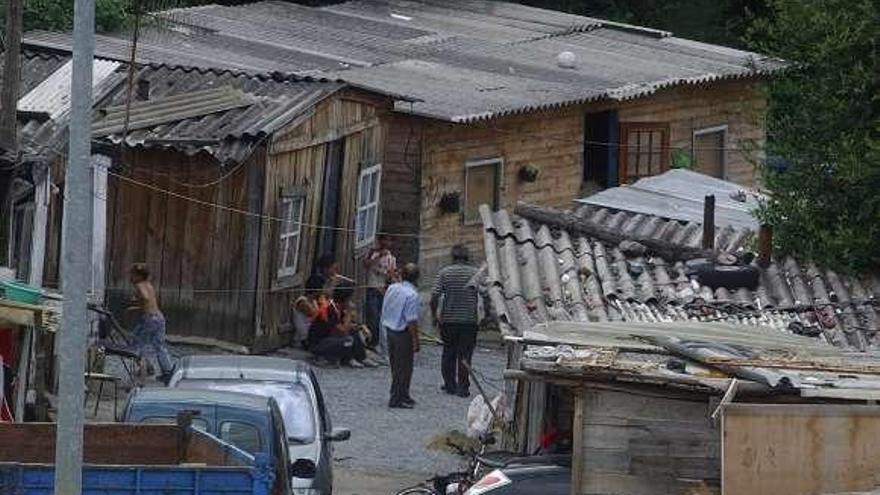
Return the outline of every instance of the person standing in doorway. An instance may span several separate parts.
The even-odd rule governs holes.
[[[173,365],[165,343],[166,323],[163,313],[160,311],[154,286],[150,281],[150,273],[145,264],[134,264],[130,271],[130,279],[135,291],[133,305],[128,309],[141,312],[140,319],[134,330],[135,341],[137,347],[136,352],[140,355],[142,360],[146,359],[150,351],[155,353],[161,372],[159,379],[167,384],[173,372]]]
[[[372,336],[368,343],[369,347],[374,348],[378,345],[381,354],[387,358],[387,345],[386,336],[380,323],[384,295],[389,283],[395,279],[397,270],[397,259],[391,252],[392,240],[388,235],[380,235],[376,246],[371,249],[366,256],[364,261],[367,272],[367,285],[365,305],[365,319]]]
[[[478,270],[469,264],[470,260],[469,252],[466,246],[459,244],[452,247],[452,258],[453,264],[442,269],[439,273],[432,294],[430,305],[435,324],[439,324],[443,346],[441,362],[441,370],[444,383],[442,390],[449,394],[464,397],[470,397],[469,387],[470,383],[468,370],[476,343],[478,327],[478,296],[474,280]]]
[[[417,288],[419,272],[416,264],[408,263],[403,268],[401,275],[402,281],[391,285],[386,291],[382,309],[381,322],[387,335],[389,356],[392,378],[388,407],[410,409],[417,403],[410,395],[410,386],[413,370],[414,354],[419,352],[420,348],[418,327],[420,300]]]

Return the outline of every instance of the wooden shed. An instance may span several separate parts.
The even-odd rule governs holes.
[[[415,227],[393,222],[391,213],[402,205],[389,200],[401,180],[414,184],[416,179],[401,171],[403,160],[387,143],[391,103],[388,98],[360,91],[343,90],[320,102],[307,114],[276,132],[268,148],[262,199],[264,212],[282,217],[292,215],[301,222],[299,228],[285,229],[285,224],[276,223],[261,232],[261,251],[258,292],[263,294],[258,311],[257,326],[271,332],[284,332],[290,329],[290,309],[292,301],[312,270],[317,258],[325,254],[334,254],[342,273],[362,283],[365,278],[360,261],[363,253],[372,246],[379,230],[390,229],[396,233],[406,228],[411,234],[397,236],[401,239],[417,238]]]
[[[155,65],[138,67],[135,74],[133,101],[128,105],[127,67],[121,63],[96,60],[96,99],[93,132],[95,204],[93,289],[120,316],[131,298],[129,271],[133,263],[145,263],[157,288],[171,340],[224,345],[242,351],[286,344],[291,293],[300,288],[319,252],[334,252],[347,270],[353,270],[353,251],[371,242],[382,218],[378,187],[383,187],[382,170],[394,171],[394,159],[383,168],[384,133],[379,124],[392,105],[392,98],[340,82]],[[9,251],[18,276],[36,285],[58,288],[64,170],[65,111],[40,102],[40,96],[69,74],[69,57],[55,54],[27,56],[29,80],[20,104],[29,112],[21,114],[23,134],[33,154],[15,195],[16,215],[11,228],[16,234]],[[361,181],[374,187],[371,198],[358,197]]]
[[[286,344],[290,321],[290,303],[320,253],[335,253],[345,270],[352,270],[352,252],[378,228],[379,204],[359,198],[360,184],[369,178],[377,188],[381,182],[382,134],[378,119],[391,106],[390,99],[376,93],[351,88],[342,83],[253,76],[213,71],[204,72],[151,66],[138,72],[136,82],[145,91],[143,100],[131,104],[127,135],[122,136],[125,91],[118,92],[98,113],[94,131],[99,146],[114,157],[109,180],[107,223],[107,295],[111,305],[119,309],[128,293],[128,270],[133,262],[145,262],[152,271],[171,334],[191,343],[234,344],[233,348],[256,350]],[[367,220],[355,218],[371,206]]]
[[[809,338],[769,333],[759,328],[708,323],[692,324],[607,324],[598,325],[555,324],[540,326],[518,338],[509,338],[519,359],[511,362],[505,377],[520,382],[519,392],[513,404],[510,444],[524,452],[535,452],[541,435],[551,429],[560,433],[556,451],[572,455],[572,494],[615,494],[638,495],[779,493],[813,495],[875,488],[878,463],[867,453],[875,451],[874,442],[862,437],[877,428],[875,398],[880,396],[876,358],[852,355]],[[799,481],[781,481],[795,476]]]

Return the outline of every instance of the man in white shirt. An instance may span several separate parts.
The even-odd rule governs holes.
[[[419,319],[420,299],[417,288],[419,272],[415,264],[407,263],[401,273],[402,281],[391,285],[386,291],[382,309],[381,324],[387,334],[389,358],[392,377],[389,405],[390,408],[412,409],[416,403],[410,395],[410,386],[413,370],[414,354],[420,351],[418,323]]]

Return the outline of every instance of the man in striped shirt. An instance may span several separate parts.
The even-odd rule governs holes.
[[[466,246],[459,244],[452,248],[453,264],[444,268],[439,272],[430,303],[432,313],[435,319],[435,324],[439,324],[444,345],[442,355],[441,368],[444,384],[442,388],[446,393],[469,398],[469,374],[468,370],[476,343],[478,327],[478,297],[474,279],[478,270],[469,264],[470,259],[469,252]]]

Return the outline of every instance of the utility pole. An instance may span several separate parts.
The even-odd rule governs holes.
[[[89,324],[87,309],[87,299],[91,284],[93,189],[91,162],[92,81],[93,73],[95,0],[75,0],[71,90],[71,110],[69,124],[69,149],[66,173],[63,218],[62,265],[62,290],[64,298],[59,347],[59,382],[55,469],[55,495],[80,495],[82,486],[85,357]]]
[[[6,0],[3,72],[2,88],[0,86],[0,211],[6,219],[7,198],[15,173],[14,167],[17,163],[18,148],[17,137],[17,105],[19,97],[19,92],[21,68],[21,44],[23,0]],[[5,221],[0,227],[5,229]]]

